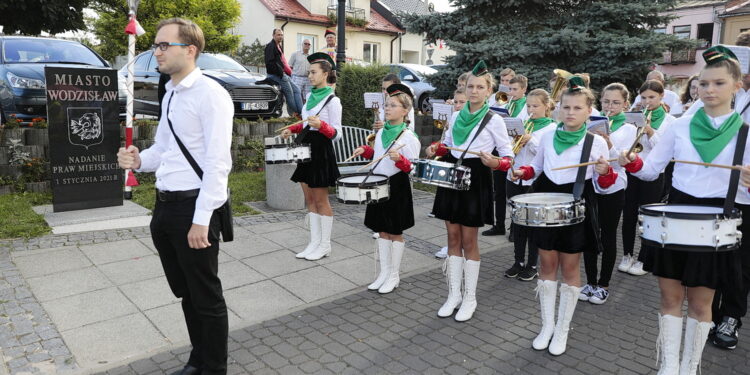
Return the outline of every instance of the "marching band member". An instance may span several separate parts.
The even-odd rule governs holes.
[[[662,100],[669,108],[667,112],[673,115],[679,115],[683,113],[682,104],[678,95],[672,91],[665,88],[664,91]],[[654,69],[648,73],[646,77],[646,81],[656,80],[664,86],[665,84],[665,78],[663,73]],[[644,104],[642,102],[642,97],[638,96],[635,100],[630,110],[642,110]]]
[[[380,273],[376,280],[368,286],[368,290],[377,290],[382,294],[390,292],[399,285],[399,269],[404,249],[403,231],[414,226],[414,217],[411,187],[409,176],[412,166],[410,159],[418,159],[420,147],[418,136],[407,127],[406,119],[413,102],[410,89],[403,84],[392,84],[387,88],[388,96],[385,112],[386,121],[382,130],[377,133],[373,149],[369,146],[361,146],[353,153],[369,159],[381,157],[392,144],[396,147],[405,146],[399,150],[388,151],[388,156],[375,166],[373,173],[389,176],[389,199],[384,202],[367,205],[364,224],[370,229],[380,234],[377,243],[380,262]]]
[[[602,304],[607,301],[609,294],[609,285],[617,254],[617,232],[620,219],[625,202],[625,190],[627,186],[627,176],[618,163],[613,161],[612,165],[619,176],[613,185],[608,188],[602,188],[595,179],[594,184],[596,195],[602,242],[602,262],[600,275],[597,269],[598,253],[590,251],[584,253],[584,261],[587,278],[587,283],[580,292],[579,300],[588,301],[594,304]],[[628,150],[634,142],[636,135],[636,127],[632,124],[626,123],[624,110],[629,107],[629,91],[622,83],[611,83],[604,88],[601,95],[602,112],[607,114],[610,122],[610,133],[597,133],[606,140],[610,151],[610,157],[616,158],[622,150]]]
[[[663,194],[665,177],[662,170],[657,179],[644,180],[636,176],[627,175],[628,186],[626,190],[625,206],[623,210],[623,217],[622,232],[624,256],[617,270],[633,275],[644,275],[648,272],[643,270],[643,263],[650,255],[642,249],[637,258],[633,257],[637,223],[638,209],[640,205],[655,203],[661,201]],[[664,88],[660,81],[651,80],[644,83],[639,90],[641,102],[646,107],[645,114],[646,118],[650,119],[644,128],[639,142],[642,146],[641,157],[646,158],[675,119],[666,110],[662,102],[664,95]]]
[[[526,102],[526,92],[528,83],[528,79],[522,75],[517,75],[509,81],[510,92],[509,95],[510,99],[506,106],[509,112],[510,117],[518,118],[524,121],[527,120],[529,116],[527,111]]]
[[[526,121],[527,133],[517,141],[520,149],[515,158],[514,165],[527,165],[531,163],[536,155],[539,144],[544,135],[555,130],[555,126],[548,126],[556,122],[550,117],[554,104],[547,92],[542,89],[535,89],[530,92],[526,98],[526,107],[530,118]],[[531,281],[538,275],[537,268],[538,249],[530,239],[528,243],[528,257],[525,259],[527,242],[531,230],[527,227],[511,223],[511,230],[513,237],[515,262],[505,273],[505,277],[516,278],[523,281]],[[513,181],[509,173],[506,182],[506,191],[508,200],[516,195],[530,192],[533,179],[527,180]],[[515,79],[523,76],[516,76]]]
[[[393,84],[399,84],[405,86],[408,91],[409,89],[409,95],[413,97],[413,94],[411,90],[408,86],[403,85],[400,79],[396,74],[390,73],[385,76],[382,80],[381,89],[384,95],[388,95],[388,87]],[[379,108],[379,116],[377,121],[373,125],[373,130],[377,131],[382,129],[385,120],[385,112],[384,108]],[[414,116],[414,110],[413,105],[408,114],[407,124],[410,130],[414,130],[415,123]]]
[[[714,291],[720,285],[741,285],[741,272],[740,252],[749,250],[744,242],[740,250],[717,252],[693,252],[672,250],[663,248],[652,248],[653,258],[646,266],[658,279],[661,295],[657,349],[661,362],[659,374],[694,375],[699,367],[703,349],[712,324],[711,307]],[[705,105],[692,116],[681,117],[662,135],[659,142],[644,160],[636,154],[621,153],[619,162],[633,175],[645,181],[658,179],[663,169],[672,159],[732,165],[738,142],[739,132],[743,125],[740,115],[732,110],[732,99],[741,86],[741,72],[737,57],[728,49],[720,45],[707,49],[703,54],[706,64],[699,76],[699,94]],[[669,197],[669,203],[722,205],[727,198],[731,170],[679,163],[675,163],[673,179],[673,187]],[[736,194],[737,207],[744,216],[750,213],[750,193],[742,187]],[[742,159],[742,183],[746,185],[750,182],[750,148],[745,141]],[[688,314],[681,362],[679,352],[682,333],[682,306],[686,296],[688,303]],[[743,223],[740,229],[746,234],[747,224]]]
[[[574,193],[581,188],[587,207],[585,222],[562,227],[534,228],[532,237],[539,249],[541,264],[541,271],[537,286],[541,307],[542,329],[533,342],[533,348],[537,350],[548,349],[552,355],[561,355],[566,349],[569,328],[581,288],[580,269],[581,251],[595,251],[596,229],[591,213],[595,203],[593,187],[589,180],[597,175],[601,187],[610,187],[617,178],[617,174],[608,164],[604,170],[594,171],[594,165],[585,167],[585,173],[577,188],[574,188],[579,168],[551,170],[555,167],[578,164],[580,160],[595,161],[609,154],[606,141],[601,137],[587,132],[585,123],[591,114],[595,98],[592,92],[584,86],[583,80],[579,77],[571,77],[569,89],[562,94],[560,112],[563,122],[557,125],[555,130],[542,137],[534,159],[530,164],[513,171],[513,180],[523,179],[528,180],[538,176],[535,185],[536,192],[549,192]],[[560,300],[557,324],[554,320],[554,310],[557,288],[557,275],[560,267],[564,281],[560,287]],[[586,144],[590,145],[590,155],[582,155]]]
[[[336,82],[335,64],[329,55],[319,51],[307,57],[311,65],[308,76],[313,87],[302,110],[302,117],[306,122],[284,130],[280,135],[286,139],[293,133],[300,133],[300,143],[309,143],[311,150],[311,162],[298,164],[290,180],[301,184],[309,214],[310,242],[304,250],[295,257],[310,260],[317,260],[330,255],[331,251],[330,239],[333,220],[333,214],[328,197],[328,186],[336,186],[336,181],[340,176],[333,148],[333,141],[341,137],[341,122],[342,108],[340,99],[335,96],[334,89],[328,85]]]
[[[434,143],[426,151],[428,158],[435,154],[443,157],[445,162],[455,162],[462,158],[462,164],[471,168],[471,180],[470,189],[462,191],[440,187],[437,190],[433,210],[436,217],[445,221],[448,236],[449,256],[446,262],[449,291],[447,300],[438,312],[438,317],[448,317],[453,315],[455,309],[461,305],[455,316],[455,321],[466,321],[472,317],[477,305],[476,290],[480,265],[480,254],[477,240],[478,228],[493,223],[491,169],[507,170],[510,166],[512,153],[506,127],[501,117],[489,111],[488,98],[492,94],[493,80],[484,61],[479,61],[468,78],[466,90],[470,102],[454,115],[453,124],[441,144]],[[481,156],[445,149],[446,145],[474,152],[480,152]],[[494,149],[498,150],[503,159],[497,159],[489,154]],[[462,275],[464,279],[464,296],[460,296]]]
[[[514,70],[510,68],[505,68],[499,73],[500,81],[500,85],[504,86],[509,87],[510,83],[510,80],[516,76],[516,74]],[[492,95],[488,99],[488,103],[490,107],[496,106],[497,102],[498,94],[500,94],[500,91],[498,91]],[[509,92],[505,94],[510,94]]]

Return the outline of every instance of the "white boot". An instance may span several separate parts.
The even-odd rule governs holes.
[[[679,375],[696,375],[699,369],[703,350],[706,342],[709,331],[711,327],[712,322],[699,322],[692,318],[688,317],[686,323],[684,348],[679,369]]]
[[[568,284],[562,283],[560,287],[560,300],[557,321],[554,329],[553,336],[548,348],[549,353],[553,355],[562,355],[566,350],[569,328],[578,299],[579,294],[582,288],[578,287],[570,286]]]
[[[683,318],[670,315],[663,315],[659,314],[659,333],[656,344],[657,356],[657,364],[661,362],[657,375],[678,375],[680,359],[679,354],[682,335],[682,326]]]
[[[464,293],[462,302],[460,308],[456,314],[454,319],[459,322],[467,321],[472,318],[474,312],[477,306],[476,295],[476,291],[478,280],[480,265],[481,261],[467,260],[464,264]]]
[[[444,318],[451,316],[461,303],[462,302],[461,291],[461,282],[462,282],[464,258],[457,256],[448,256],[444,263],[445,267],[444,272],[446,276],[448,287],[448,297],[446,301],[438,311],[438,317]]]
[[[296,254],[296,258],[300,259],[304,258],[318,247],[320,243],[321,233],[320,234],[321,220],[321,216],[316,213],[309,212],[308,216],[309,222],[310,237],[310,241],[306,248],[301,252]]]
[[[391,250],[391,254],[390,273],[388,278],[378,290],[379,293],[384,294],[392,292],[399,284],[400,280],[399,276],[401,259],[404,251],[405,243],[397,241],[392,241]]]
[[[389,275],[390,271],[391,260],[391,246],[392,241],[379,238],[376,240],[378,251],[379,257],[380,271],[378,276],[375,281],[367,286],[368,290],[378,290],[383,284],[386,280]]]
[[[320,242],[319,246],[305,257],[305,259],[310,260],[318,260],[322,258],[330,255],[331,251],[331,244],[330,242],[333,218],[332,216],[326,216],[320,215],[321,225],[321,233]]]
[[[555,324],[555,304],[557,293],[557,280],[538,280],[536,290],[539,300],[541,308],[542,327],[539,334],[534,340],[532,345],[535,350],[543,350],[547,348],[553,335]]]

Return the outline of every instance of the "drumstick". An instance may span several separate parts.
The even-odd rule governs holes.
[[[368,167],[377,162],[378,162],[385,157],[388,156],[388,153],[384,153],[383,155],[378,158],[373,160],[369,163],[358,169],[357,168],[357,172],[358,172]],[[396,151],[404,147],[405,145],[406,144],[402,144],[397,147],[392,149],[391,151]]]
[[[358,156],[360,155],[354,154],[353,155],[343,161],[342,163],[349,161]]]
[[[460,152],[462,152],[466,151],[466,153],[474,155],[481,156],[481,154],[482,153],[473,151],[461,149],[453,147],[450,147],[446,146],[445,148],[449,150]],[[502,159],[502,158],[497,156],[491,155],[492,158],[497,159]]]
[[[715,164],[711,163],[699,162],[683,160],[673,160],[675,159],[671,160],[677,163],[681,163],[711,167],[721,168],[728,169],[739,170],[743,167],[738,165],[733,165]]]
[[[566,169],[575,168],[583,166],[593,165],[598,163],[598,161],[590,161],[592,162],[588,162],[577,164],[571,165],[550,169],[553,171]],[[607,159],[607,162],[611,162],[619,160],[617,159],[619,158],[614,158],[612,159]]]
[[[276,132],[280,132],[289,128],[297,125],[309,120],[309,117],[308,119],[304,119],[293,123],[276,130]],[[315,116],[310,116],[313,117]]]

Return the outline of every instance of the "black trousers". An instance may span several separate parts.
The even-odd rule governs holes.
[[[588,251],[584,252],[584,261],[588,284],[604,287],[608,287],[612,274],[617,254],[617,230],[620,219],[625,203],[625,190],[606,195],[596,194],[600,229],[603,248],[602,257],[601,274],[598,275],[598,251]]]
[[[188,363],[193,366],[202,370],[202,375],[227,374],[227,366],[228,315],[218,271],[219,234],[220,224],[216,213],[212,216],[209,231],[210,247],[203,249],[191,249],[188,244],[187,236],[192,223],[196,198],[172,202],[161,202],[157,200],[150,226],[152,238],[159,255],[169,285],[175,296],[182,299],[182,306],[192,347]]]
[[[747,314],[748,298],[748,294],[750,291],[750,241],[743,238],[742,245],[738,251],[742,270],[742,280],[741,284],[722,284],[715,290],[715,294],[712,306],[712,315],[713,319],[717,324],[721,322],[724,316],[732,317],[739,321],[739,326],[743,325],[741,319]],[[746,235],[750,235],[750,219],[744,214],[748,210],[743,209],[743,220],[739,230]]]
[[[506,206],[506,188],[507,172],[497,171],[492,171],[493,181],[493,186],[495,209],[495,226],[499,228],[505,228]]]
[[[515,262],[534,267],[537,265],[538,255],[538,248],[534,245],[533,241],[528,240],[532,228],[512,223],[511,224],[512,231],[514,242],[514,248]],[[531,186],[525,186],[506,180],[506,191],[508,199],[516,195],[529,193]],[[527,241],[528,243],[528,260],[524,263],[526,252]]]
[[[625,255],[633,255],[636,232],[636,228],[638,221],[638,210],[640,205],[660,202],[663,193],[664,179],[664,174],[661,174],[655,181],[644,181],[627,173],[628,183],[625,195],[625,205],[623,211],[623,226],[622,224],[623,251]],[[642,251],[639,255],[638,260],[642,262],[644,254]]]

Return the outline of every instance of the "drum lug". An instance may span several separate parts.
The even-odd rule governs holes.
[[[660,238],[661,236],[661,244],[662,248],[663,248],[666,242],[667,238],[667,234],[666,232],[662,232]]]
[[[666,228],[668,223],[666,216],[662,216],[661,225],[664,228]]]
[[[638,232],[639,236],[640,236],[644,234],[644,229],[642,225],[639,225],[638,228]]]
[[[639,214],[638,217],[638,223],[641,224],[643,223],[644,217],[642,214]]]
[[[370,203],[372,201],[371,192],[369,191],[367,191],[365,195],[366,195],[366,203]]]
[[[736,231],[735,233],[735,237],[739,240],[741,240],[743,236],[743,233],[740,231]]]
[[[720,222],[719,220],[715,220],[714,223],[714,230],[717,231],[720,229]],[[718,239],[717,240],[718,242]]]

